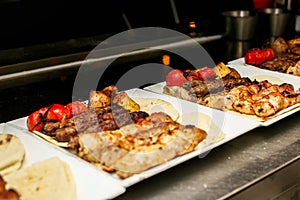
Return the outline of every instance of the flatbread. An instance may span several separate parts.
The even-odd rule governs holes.
[[[189,113],[183,114],[178,120],[178,122],[184,125],[186,125],[190,124],[202,129],[207,132],[207,136],[205,140],[201,143],[199,144],[198,149],[200,146],[203,147],[214,144],[224,139],[225,135],[225,134],[220,128],[220,127],[215,124],[210,116],[206,114],[199,112],[191,112]]]
[[[4,178],[7,183],[7,189],[13,189],[19,193],[22,200],[31,200],[35,199],[44,200],[76,200],[77,198],[76,188],[70,168],[68,164],[56,157],[54,157],[35,163],[30,166],[21,169],[4,177]]]
[[[140,105],[140,110],[149,113],[147,114],[151,114],[155,112],[164,112],[170,116],[174,121],[177,121],[179,119],[180,115],[179,111],[169,102],[161,99],[153,98],[135,98],[134,96],[133,100]]]
[[[24,145],[18,137],[14,135],[6,133],[2,133],[4,134],[0,134],[0,173],[3,177],[4,176],[13,172],[19,169],[22,165],[23,161],[25,157],[25,150],[26,152]]]

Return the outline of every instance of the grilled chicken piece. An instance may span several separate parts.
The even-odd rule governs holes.
[[[128,96],[126,92],[118,92],[113,98],[112,103],[120,106],[131,112],[136,112],[140,110],[140,106],[134,100]]]
[[[270,83],[266,80],[259,82],[253,82],[253,84],[246,86],[239,86],[234,88],[227,93],[226,97],[230,96],[233,100],[231,105],[227,105],[226,109],[237,111],[244,114],[254,114],[259,117],[269,117],[277,113],[277,112],[297,103],[299,103],[299,94],[294,91],[293,85],[285,83],[280,85]]]
[[[89,104],[89,108],[92,109],[93,109],[109,106],[111,102],[111,98],[101,91],[92,90],[91,92],[90,90]]]
[[[170,116],[161,112],[157,113],[153,113],[146,119],[136,124],[131,124],[124,126],[117,130],[111,131],[105,131],[89,134],[78,134],[80,147],[79,146],[78,156],[88,161],[104,167],[106,169],[114,170],[122,179],[135,174],[139,173],[150,168],[166,162],[180,155],[193,151],[199,143],[205,139],[207,134],[204,130],[191,125],[182,125],[172,120]]]
[[[271,46],[272,46],[272,47],[276,54],[278,54],[287,53],[289,49],[289,46],[285,39],[281,37],[279,37],[275,39]]]
[[[287,74],[291,74],[296,76],[300,76],[300,61],[299,61],[294,65],[292,65],[288,67],[286,72]]]

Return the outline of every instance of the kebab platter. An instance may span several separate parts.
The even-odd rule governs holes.
[[[296,38],[288,40],[282,37],[277,37],[271,44],[267,45],[263,45],[263,47],[259,47],[250,49],[246,51],[244,57],[234,60],[229,62],[229,64],[237,65],[241,65],[248,66],[249,68],[253,67],[257,68],[289,75],[299,77],[300,75],[300,38]]]
[[[206,67],[198,69],[181,71],[176,69],[170,72],[167,76],[165,82],[150,86],[144,89],[176,97],[215,109],[242,115],[244,117],[248,117],[269,124],[270,120],[276,121],[280,115],[292,110],[297,111],[299,106],[300,94],[299,88],[297,88],[299,79],[290,84],[289,77],[281,77],[277,79],[270,74],[259,69],[255,70],[251,69],[246,70],[237,65],[232,65],[228,66],[221,62],[211,69]],[[181,78],[174,81],[174,77],[181,77]],[[287,80],[282,82],[282,79]]]
[[[80,199],[87,191],[79,191],[79,175],[83,175],[81,169],[78,175],[74,173],[77,161],[80,167],[101,174],[102,185],[108,182],[117,190],[110,198],[122,193],[125,188],[177,165],[194,157],[198,156],[247,132],[262,125],[269,125],[299,110],[300,94],[299,86],[300,81],[294,68],[298,61],[292,64],[286,69],[284,74],[262,69],[258,66],[274,61],[286,54],[290,60],[297,59],[296,51],[291,44],[298,45],[298,40],[285,42],[282,38],[274,41],[272,48],[264,49],[264,61],[255,62],[251,65],[230,64],[226,65],[222,62],[213,67],[203,66],[196,69],[181,70],[177,69],[171,70],[166,76],[164,82],[154,84],[143,89],[135,88],[121,92],[116,85],[110,85],[98,90],[89,90],[89,98],[85,101],[73,101],[65,105],[55,103],[41,108],[20,119],[7,123],[10,128],[19,134],[0,134],[4,139],[0,146],[6,143],[14,143],[18,150],[11,157],[10,164],[1,164],[0,193],[9,195],[10,199],[18,199],[23,196],[32,194],[27,192],[28,188],[19,184],[29,174],[47,166],[55,165],[60,172],[64,172],[67,179],[61,181],[66,190],[71,191],[69,199]],[[50,157],[39,160],[25,166],[27,151],[26,147],[29,143],[23,141],[31,141],[30,145],[45,145],[45,152],[54,147],[52,155],[64,155],[57,157]],[[251,54],[246,58],[247,62],[252,62]],[[233,127],[229,123],[233,121],[239,122]],[[47,173],[59,173],[48,169]],[[290,74],[297,75],[289,79]],[[255,70],[247,66],[255,66]],[[95,196],[101,196],[98,192]],[[97,177],[93,176],[89,180]]]
[[[281,37],[279,37],[273,41],[270,47],[266,48],[261,48],[263,49],[257,48],[248,50],[245,54],[244,59],[245,64],[253,65],[259,68],[284,73],[296,76],[300,76],[300,38],[298,38],[287,40]]]

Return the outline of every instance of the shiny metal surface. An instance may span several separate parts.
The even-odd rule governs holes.
[[[299,190],[300,192],[300,182],[299,184],[300,176],[299,170],[300,168],[300,159],[292,162],[283,168],[271,174],[256,184],[235,195],[230,199],[234,200],[245,199],[250,197],[252,198],[259,199],[263,197],[259,194],[264,194],[263,198],[268,199],[276,199],[280,200],[289,199],[299,199],[300,197]]]
[[[300,118],[300,113],[297,113],[277,123],[267,127],[260,127],[249,132],[213,150],[203,157],[199,157],[188,161],[180,165],[130,187],[124,194],[116,198],[117,200],[138,199],[156,200],[171,199],[239,199],[300,199],[300,193],[299,187],[300,183],[298,166],[300,158],[300,139],[299,135],[300,129],[300,125],[298,122]],[[298,163],[295,165],[291,164]]]
[[[292,13],[284,12],[282,9],[278,8],[265,8],[267,9],[263,9],[259,10],[259,20],[262,21],[263,25],[266,28],[269,35],[270,36],[276,37],[283,36],[287,30],[287,28],[292,21]]]
[[[272,188],[272,193],[270,193],[270,199],[289,197],[289,199],[299,199],[299,179],[295,181],[293,178],[283,179],[286,173],[294,174],[298,172],[288,167],[295,163],[299,163],[300,157],[300,136],[299,138],[300,126],[299,121],[300,117],[300,113],[296,113],[278,122],[267,127],[260,127],[249,132],[229,142],[214,149],[207,154],[187,161],[177,166],[150,178],[128,188],[124,194],[115,199],[149,199],[153,200],[168,199],[238,199],[239,197],[246,198],[265,199],[265,193],[260,189],[261,185],[265,188]],[[68,85],[64,85],[60,82],[56,84],[52,83],[54,89],[50,89],[46,85],[41,85],[37,82],[43,80],[48,80],[50,76],[58,77],[65,74],[70,73],[76,74],[76,70],[80,65],[82,61],[79,57],[85,57],[87,54],[82,53],[74,56],[54,59],[44,59],[45,62],[33,61],[29,63],[21,63],[13,67],[19,66],[16,71],[9,71],[14,68],[1,68],[0,71],[5,69],[7,73],[0,74],[0,86],[4,85],[8,82],[7,88],[30,81],[30,77],[34,79],[33,81],[38,83],[39,88],[33,88],[33,93],[29,93],[26,97],[19,96],[15,93],[6,97],[2,92],[7,100],[5,102],[2,95],[0,108],[2,113],[6,115],[13,114],[18,114],[18,117],[22,117],[44,105],[50,104],[52,102],[67,102],[71,100],[70,91],[72,84]],[[229,51],[217,41],[217,44],[212,46],[214,51]],[[237,43],[236,47],[229,48],[236,52],[240,52],[241,46],[245,46]],[[274,175],[281,171],[285,171],[286,168],[287,172],[282,175]],[[280,187],[274,187],[274,183],[280,183]],[[216,38],[201,38],[205,41]],[[12,115],[10,120],[16,119],[16,116]],[[6,116],[2,116],[5,117],[4,122],[10,119]],[[297,178],[298,177],[289,175],[289,177]],[[139,53],[145,53],[143,49]],[[129,61],[134,58],[128,57]],[[10,107],[6,102],[10,102]],[[21,70],[27,68],[25,71]]]
[[[67,55],[47,58],[39,60],[30,61],[26,62],[13,64],[0,67],[0,89],[8,88],[40,81],[49,80],[60,76],[71,75],[75,76],[77,71],[81,65],[84,61],[89,52],[82,52],[80,53]],[[132,44],[136,50],[132,52],[127,53],[124,62],[128,62],[140,60],[154,57],[161,54],[154,49],[177,48],[188,49],[190,44],[190,40],[181,40],[177,38],[170,38],[163,41],[150,41],[153,48],[139,49],[145,44]],[[124,56],[124,53],[115,53],[119,50],[113,49],[106,49],[106,55],[101,57],[101,56],[95,58],[89,61],[92,62],[97,62],[106,60],[113,59]],[[198,37],[192,38],[201,44],[221,39],[224,36],[220,35],[213,35],[211,36],[202,37]]]
[[[225,33],[227,37],[238,40],[249,40],[253,39],[256,33],[256,29],[258,20],[258,16],[247,10],[237,10],[233,11],[229,11],[222,14],[225,16],[226,24],[226,33]]]

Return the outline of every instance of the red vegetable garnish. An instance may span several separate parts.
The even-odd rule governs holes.
[[[87,106],[83,103],[79,101],[75,101],[68,103],[66,106],[67,109],[70,110],[70,111],[73,116],[76,115],[80,114],[80,113],[88,111],[88,110]]]
[[[178,86],[188,81],[183,74],[183,72],[182,71],[178,69],[175,69],[171,71],[167,74],[166,79],[166,84],[170,86]]]
[[[274,58],[275,58],[276,54],[274,50],[271,48],[267,48],[263,50],[264,52],[266,61],[271,60]]]
[[[173,70],[168,73],[166,77],[166,84],[170,86],[179,86],[184,83],[188,81],[195,80],[207,80],[212,79],[216,77],[216,74],[212,68],[204,67],[205,68],[190,70],[192,69],[189,69],[182,71],[178,69]]]
[[[268,48],[264,49],[254,48],[255,49],[251,49],[246,52],[244,57],[245,63],[253,65],[259,65],[267,61],[272,60],[276,56],[275,52],[272,48]]]
[[[45,113],[48,111],[48,107],[44,107],[30,114],[27,119],[27,127],[29,131],[33,131],[35,130],[41,132],[45,123],[44,120]]]
[[[47,123],[54,122],[58,122],[72,117],[72,115],[69,109],[67,109],[64,105],[58,104],[53,104],[49,106],[41,108],[38,110],[30,114],[27,119],[27,126],[29,131],[37,131],[42,132],[43,130],[44,125]]]
[[[201,69],[197,71],[198,75],[198,78],[201,80],[208,80],[216,77],[216,74],[213,69],[207,67],[202,69]]]

